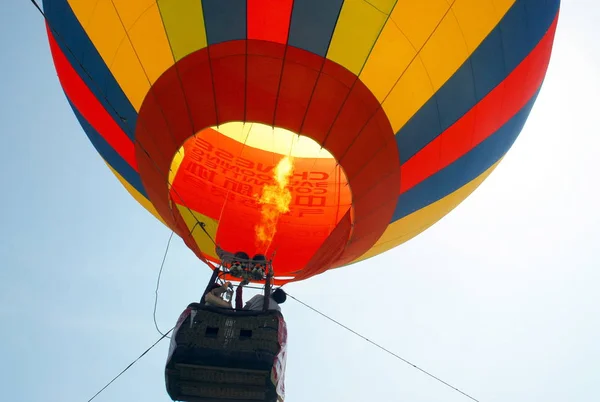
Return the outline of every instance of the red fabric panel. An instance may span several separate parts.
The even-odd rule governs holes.
[[[352,228],[352,222],[349,210],[343,217],[335,229],[325,241],[322,246],[306,265],[300,274],[295,279],[299,281],[324,272],[328,269],[338,260],[348,241]]]
[[[364,85],[361,81],[356,81],[350,92],[325,141],[324,147],[328,149],[332,154],[341,155],[345,154],[350,145],[378,109],[380,105],[378,101]]]
[[[184,90],[187,105],[193,124],[193,132],[196,133],[214,124],[217,120],[215,105],[215,100],[211,70],[209,62],[208,53],[206,49],[205,48],[184,58],[177,63],[177,68],[179,72]]]
[[[268,56],[277,59],[284,59],[286,51],[286,48],[276,43],[271,42],[257,41],[251,41],[246,43],[247,54],[252,55]]]
[[[264,56],[248,55],[247,75],[248,79],[247,83],[246,104],[246,120],[249,121],[263,123],[269,125],[273,125],[276,104],[283,60]]]
[[[246,54],[224,57],[211,60],[215,92],[217,104],[218,123],[223,123],[231,121],[244,121],[245,103],[246,75],[245,63],[246,65]]]
[[[353,177],[374,157],[379,153],[382,148],[397,148],[395,140],[384,135],[384,133],[391,131],[392,129],[384,111],[380,108],[363,129],[342,157],[340,163],[344,166],[347,177]]]
[[[169,161],[169,168],[172,155],[169,151],[172,149],[178,150],[180,143],[195,134],[194,125],[189,112],[182,116],[182,111],[187,111],[188,109],[186,96],[183,91],[183,82],[179,75],[178,68],[172,68],[165,72],[162,77],[163,81],[169,83],[157,88],[153,88],[151,94],[147,95],[154,98],[158,108],[157,113],[163,120],[164,126],[168,132],[167,136],[161,134],[157,135],[157,139],[164,139],[164,141],[170,141],[170,145],[161,145],[168,153],[165,154]]]
[[[269,41],[283,44],[287,43],[293,0],[247,0],[247,37],[250,39]]]
[[[290,62],[298,64],[317,72],[321,72],[323,66],[326,61],[327,60],[313,53],[297,48],[288,46],[286,49],[286,56],[285,54],[286,63]]]
[[[349,88],[341,83],[337,79],[325,74],[321,74],[318,79],[317,84],[314,90],[302,128],[301,134],[306,135],[312,138],[317,142],[322,144],[338,113],[349,93]]]
[[[364,236],[358,238],[353,236],[352,241],[347,245],[343,255],[338,258],[338,259],[332,267],[338,267],[350,263],[360,257],[374,245],[378,241],[382,234],[377,231],[367,231]],[[374,227],[381,222],[379,220],[371,221],[368,215],[360,224],[361,230],[367,230],[370,226]],[[379,209],[393,213],[397,202],[396,200],[391,200],[377,208]],[[359,224],[360,223],[355,223],[355,229]],[[374,214],[379,212],[373,211]]]
[[[322,69],[322,73],[336,78],[339,81],[346,87],[350,88],[354,85],[358,78],[351,72],[344,67],[328,59],[326,59]]]
[[[319,75],[318,72],[286,59],[281,80],[277,102],[277,107],[274,125],[281,127],[286,127],[292,131],[299,132],[301,128],[304,118],[304,113],[301,114],[297,111],[306,111]]]

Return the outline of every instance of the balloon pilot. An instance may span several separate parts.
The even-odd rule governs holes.
[[[226,282],[221,285],[214,283],[209,287],[209,291],[204,294],[204,300],[206,305],[224,308],[232,308],[232,303],[233,287],[231,282]]]

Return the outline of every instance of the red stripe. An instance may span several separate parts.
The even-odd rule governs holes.
[[[248,39],[254,39],[274,42],[282,44],[286,44],[288,35],[293,0],[247,0],[247,31]]]
[[[498,130],[517,113],[522,109],[538,90],[543,81],[551,55],[552,45],[558,17],[556,17],[552,25],[539,43],[509,76],[459,120],[401,166],[401,175],[400,192],[403,193],[451,164],[466,154]]]
[[[127,163],[136,171],[138,171],[133,142],[129,138],[122,130],[90,90],[72,66],[56,42],[47,26],[49,42],[51,51],[58,76],[66,95],[77,109],[87,121]]]

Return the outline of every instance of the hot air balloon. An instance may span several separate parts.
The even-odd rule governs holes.
[[[113,174],[144,208],[178,234],[196,255],[226,279],[239,278],[231,272],[235,251],[268,256],[268,268],[262,275],[245,270],[247,280],[277,284],[298,281],[378,255],[415,237],[446,215],[479,186],[497,166],[520,133],[540,90],[549,62],[559,11],[559,0],[104,0],[93,1],[43,0],[51,51],[61,85],[81,126]],[[204,338],[216,328],[231,329],[238,312],[210,312],[215,327],[205,326]],[[286,331],[279,313],[264,311],[261,319],[274,323],[275,339]],[[193,324],[192,314],[209,314],[206,306],[193,306],[184,320]]]

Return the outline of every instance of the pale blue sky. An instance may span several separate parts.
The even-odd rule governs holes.
[[[570,0],[563,3],[552,60],[545,83],[522,134],[500,166],[476,192],[440,223],[406,244],[377,258],[288,287],[289,292],[484,402],[517,401],[600,401],[600,302],[599,213],[600,131],[598,127],[600,80],[600,4],[594,0]],[[158,338],[152,319],[155,282],[169,231],[140,207],[111,174],[84,135],[64,97],[51,62],[43,22],[28,0],[8,0],[0,14],[0,41],[2,92],[0,99],[0,170],[0,232],[0,401],[84,402]],[[290,300],[283,307],[289,327],[289,351],[286,378],[287,402],[322,401],[465,401],[469,400]],[[165,267],[157,317],[162,329],[170,328],[187,303],[198,297],[210,273],[178,239],[174,241]],[[168,401],[163,373],[168,344],[163,341],[95,401]],[[378,276],[362,277],[369,270]]]

